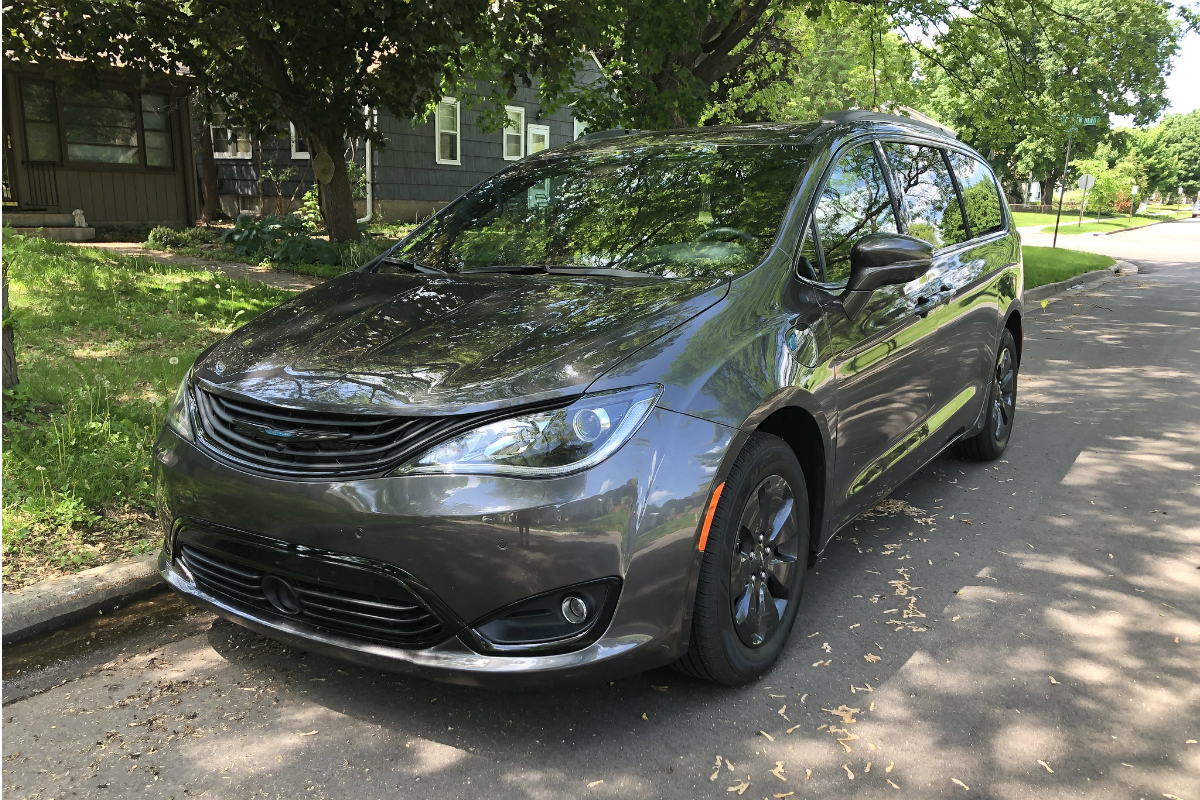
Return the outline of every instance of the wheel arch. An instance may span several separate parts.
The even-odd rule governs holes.
[[[808,409],[797,405],[785,405],[774,410],[757,424],[753,431],[771,434],[783,439],[794,453],[802,468],[808,493],[810,522],[810,565],[814,556],[824,545],[827,537],[825,528],[827,501],[826,495],[831,463],[829,441],[817,419]]]
[[[1023,355],[1023,322],[1020,309],[1013,308],[1005,319],[1004,328],[1012,334],[1016,344],[1018,365],[1019,365]]]

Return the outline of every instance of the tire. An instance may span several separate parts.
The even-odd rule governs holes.
[[[785,645],[796,618],[808,567],[810,528],[808,494],[802,470],[791,448],[779,437],[762,433],[752,434],[726,478],[713,519],[700,569],[688,652],[675,665],[678,670],[695,677],[726,685],[740,685],[756,679],[774,663]],[[779,512],[790,500],[791,510],[785,516]]]
[[[953,448],[954,454],[964,458],[980,461],[991,461],[997,459],[1004,452],[1011,436],[1016,408],[1019,360],[1015,341],[1011,332],[1006,329],[1003,333],[994,366],[987,400],[986,417],[983,430],[974,436],[960,441]]]

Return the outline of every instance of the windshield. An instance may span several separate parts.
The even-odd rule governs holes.
[[[399,245],[379,266],[379,271],[478,271],[591,273],[608,269],[662,277],[705,278],[737,275],[757,265],[775,238],[792,193],[807,164],[808,148],[795,145],[691,144],[589,151],[523,163],[501,173],[469,192]]]

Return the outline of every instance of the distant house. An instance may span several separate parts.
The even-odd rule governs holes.
[[[6,63],[3,78],[3,200],[6,224],[57,227],[77,209],[82,210],[89,228],[96,225],[192,224],[197,214],[197,191],[188,97],[190,89],[187,79],[173,75],[150,79],[124,70],[110,70],[99,85],[67,84],[46,78],[45,70],[22,68]],[[58,238],[89,238],[78,233]]]
[[[537,90],[522,87],[505,107],[507,123],[503,130],[485,131],[480,127],[481,108],[467,101],[481,99],[482,93],[443,98],[425,121],[399,119],[384,110],[377,111],[377,122],[386,144],[370,148],[370,185],[373,213],[385,221],[419,221],[487,177],[529,154],[568,143],[582,135],[583,127],[567,107],[548,115],[541,112]],[[241,212],[270,213],[293,210],[314,180],[305,146],[289,123],[289,136],[271,141],[260,141],[238,130],[215,125],[213,135],[222,208],[231,216]],[[354,162],[367,169],[367,146],[361,141],[347,145]],[[293,176],[287,181],[264,180],[260,202],[259,178],[285,173]],[[360,215],[366,216],[366,199],[357,200]]]
[[[200,207],[201,157],[196,142],[200,129],[190,110],[190,80],[176,76],[149,77],[114,69],[98,87],[50,80],[42,70],[7,65],[3,75],[4,207],[6,222],[21,227],[73,227],[72,211],[81,210],[89,226],[167,225],[177,227],[194,224]],[[444,97],[425,121],[399,119],[384,110],[375,111],[385,146],[367,147],[363,140],[346,146],[365,175],[359,214],[366,217],[368,201],[373,215],[388,221],[414,221],[425,218],[483,179],[523,156],[574,141],[583,131],[568,107],[544,115],[536,89],[521,88],[505,107],[507,123],[503,130],[485,131],[480,127],[482,90],[473,90],[460,98]],[[295,210],[313,181],[309,152],[289,123],[289,137],[260,141],[240,130],[217,124],[212,130],[221,206],[231,217],[243,212],[270,214]],[[61,238],[91,238],[85,231],[46,231]],[[593,80],[595,71],[582,74],[581,80]]]

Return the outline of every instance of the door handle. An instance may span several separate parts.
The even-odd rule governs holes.
[[[918,297],[914,303],[914,311],[918,317],[924,318],[935,308],[943,303],[948,297],[941,293],[935,293],[925,296]]]

